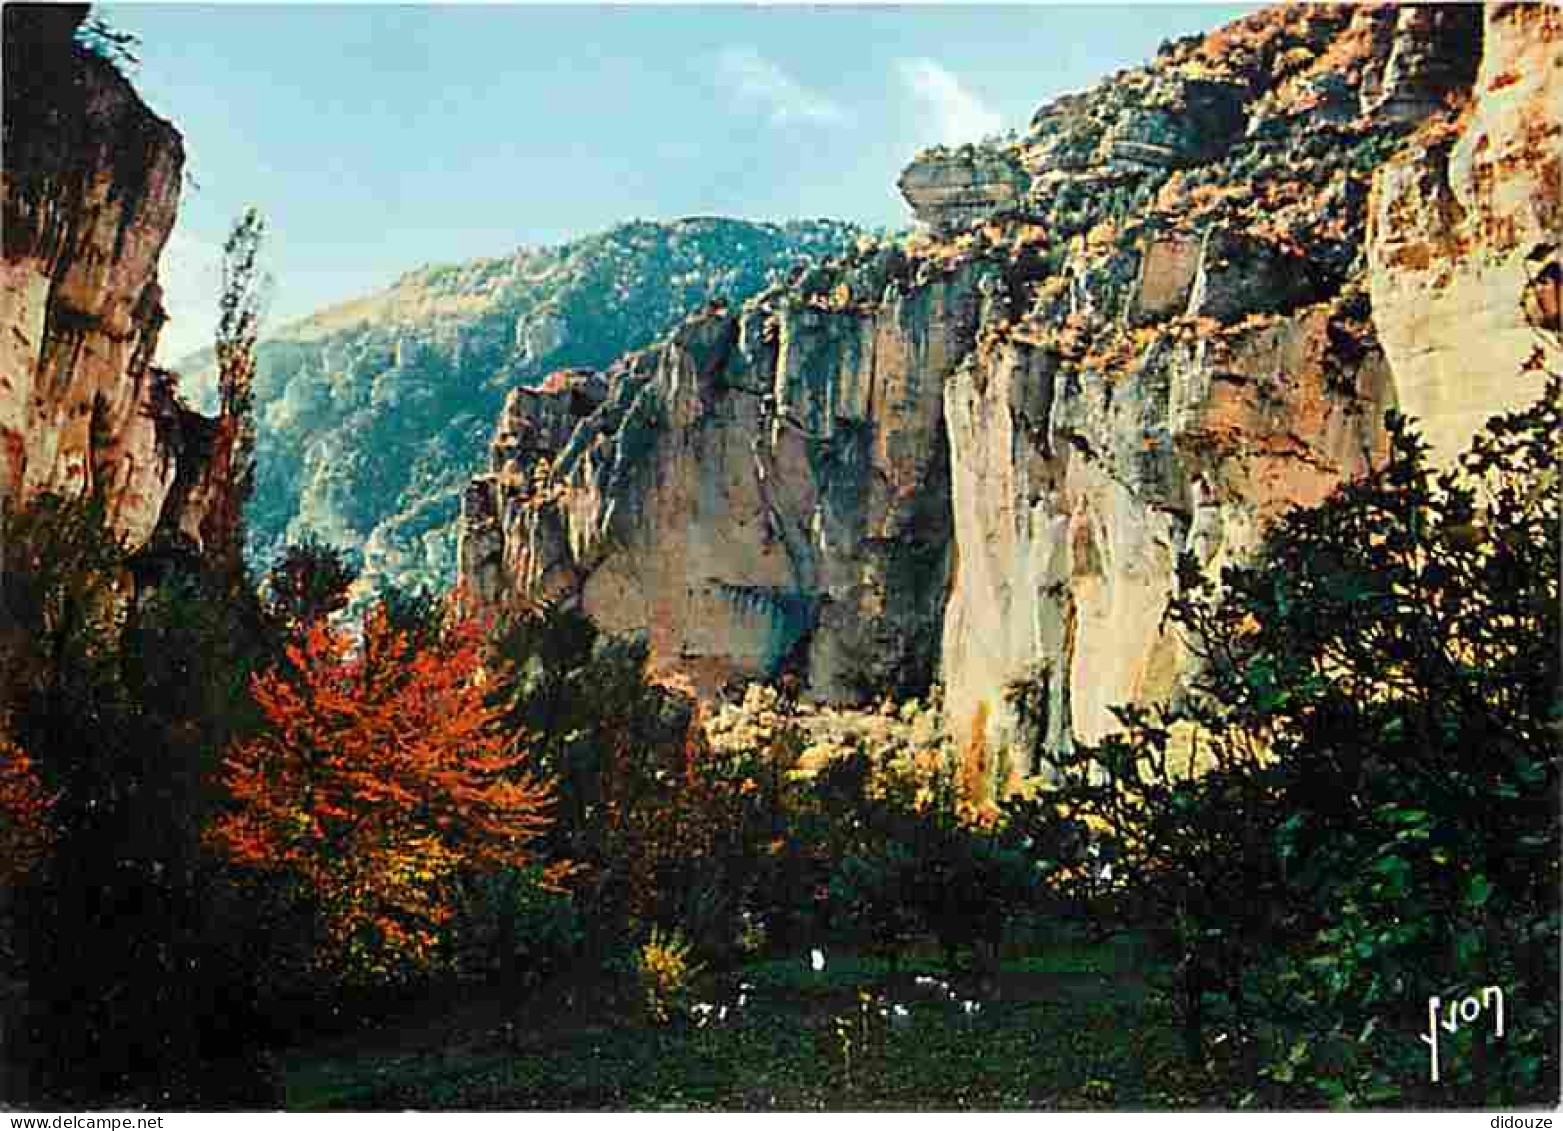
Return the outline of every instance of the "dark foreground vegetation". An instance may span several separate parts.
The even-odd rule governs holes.
[[[1140,970],[1145,959],[1128,944],[1026,940],[983,987],[970,975],[949,976],[936,952],[908,953],[893,973],[884,959],[831,950],[817,973],[806,955],[750,959],[737,968],[695,979],[695,1015],[661,1025],[649,1023],[629,983],[616,995],[603,981],[552,986],[517,1013],[507,1013],[490,997],[464,1003],[442,1002],[435,1018],[412,1015],[365,1036],[323,1041],[288,1054],[278,1064],[291,1110],[614,1109],[653,1110],[969,1110],[1159,1108],[1220,1103],[1220,1095],[1188,1089],[1178,1077],[1179,1053],[1162,1008],[1149,998]]]
[[[460,601],[390,592],[355,626],[337,623],[354,571],[329,547],[296,546],[256,585],[235,553],[195,556],[168,539],[133,555],[108,532],[102,500],[42,498],[6,519],[0,633],[0,878],[4,917],[6,1099],[33,1106],[610,1108],[1448,1106],[1558,1101],[1559,792],[1558,381],[1531,409],[1492,421],[1454,470],[1433,472],[1411,427],[1391,420],[1391,458],[1377,474],[1279,522],[1258,562],[1212,582],[1185,568],[1167,617],[1203,660],[1186,694],[1159,711],[1125,711],[1123,733],[1098,747],[1043,751],[1057,778],[995,803],[986,751],[877,745],[847,733],[825,744],[783,685],[708,721],[686,696],[646,680],[646,651],[557,608],[481,625],[460,616]],[[1505,995],[1505,1034],[1486,1015],[1440,1033],[1440,1080],[1429,1079],[1429,998],[1458,1003],[1493,986]],[[915,720],[925,707],[887,705],[884,717]],[[1017,708],[1045,700],[1017,684]]]

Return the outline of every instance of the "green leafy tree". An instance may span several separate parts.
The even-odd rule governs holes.
[[[692,715],[687,700],[649,683],[646,670],[649,653],[644,643],[605,636],[580,612],[551,606],[513,617],[496,626],[489,642],[494,669],[508,674],[490,687],[490,700],[503,714],[506,727],[524,735],[539,772],[555,781],[555,821],[539,843],[540,854],[580,865],[571,887],[582,921],[582,944],[590,961],[604,961],[629,938],[631,915],[677,925],[684,916],[672,906],[690,895],[691,885],[657,874],[658,858],[675,859],[670,833],[682,819],[685,743]]]
[[[1216,585],[1185,560],[1169,615],[1203,659],[1188,696],[1175,711],[1123,711],[1124,734],[1060,758],[1066,780],[1055,801],[1090,821],[1114,878],[1090,877],[1081,895],[1122,922],[1163,923],[1177,959],[1189,1051],[1202,1060],[1206,1011],[1213,996],[1279,1096],[1350,1104],[1451,1099],[1427,1082],[1426,1050],[1413,1039],[1435,994],[1447,1002],[1490,984],[1525,1002],[1534,1027],[1487,1046],[1468,1031],[1454,1045],[1444,1079],[1459,1101],[1490,1102],[1555,1095],[1559,855],[1558,488],[1559,383],[1553,376],[1535,406],[1492,419],[1455,466],[1438,472],[1404,418],[1389,417],[1390,457],[1379,471],[1337,490],[1323,505],[1283,516],[1253,566],[1228,568]]]
[[[245,520],[244,509],[253,492],[255,459],[254,388],[257,341],[272,282],[260,262],[266,224],[258,209],[247,208],[234,224],[223,246],[222,277],[215,345],[219,399],[219,413],[211,458],[216,480],[222,484],[202,520],[202,535],[207,558],[239,586],[244,578]]]

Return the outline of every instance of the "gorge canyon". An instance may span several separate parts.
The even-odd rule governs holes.
[[[857,706],[942,685],[949,734],[1035,749],[1095,741],[1115,727],[1112,706],[1176,698],[1192,658],[1161,620],[1182,552],[1210,573],[1251,556],[1282,509],[1315,503],[1384,456],[1386,410],[1411,415],[1441,460],[1450,459],[1489,415],[1535,399],[1525,361],[1556,324],[1563,108],[1563,20],[1556,6],[1498,3],[1482,6],[1286,6],[1163,46],[1155,60],[1048,103],[1010,139],[922,152],[898,183],[919,227],[909,237],[871,236],[843,224],[759,225],[704,219],[618,228],[596,242],[408,275],[381,296],[320,314],[261,345],[257,524],[271,544],[309,532],[354,543],[373,572],[461,585],[487,610],[540,600],[575,603],[609,632],[646,634],[656,670],[711,698],[736,682],[793,675],[809,700]],[[151,364],[163,312],[156,267],[178,209],[184,155],[177,130],[148,111],[113,67],[72,44],[79,9],[22,24],[7,7],[5,254],[0,269],[0,508],[45,491],[105,490],[116,528],[132,543],[204,547],[228,481],[223,421],[181,401],[176,376]],[[1018,679],[1045,687],[1047,734],[1021,737],[1004,693]],[[489,466],[468,476],[485,443]]]

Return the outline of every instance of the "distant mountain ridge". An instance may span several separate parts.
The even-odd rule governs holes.
[[[559,246],[520,249],[511,255],[414,269],[381,292],[333,306],[271,333],[259,346],[255,401],[258,430],[256,489],[250,509],[250,557],[262,565],[286,542],[312,535],[362,556],[366,587],[387,580],[406,586],[448,586],[455,578],[455,528],[461,488],[484,464],[493,421],[509,389],[539,383],[557,368],[600,367],[626,351],[650,345],[691,312],[714,300],[740,302],[803,262],[850,248],[862,233],[850,224],[828,220],[765,223],[697,216],[670,222],[633,221]],[[212,361],[208,350],[181,364],[187,387],[209,381]]]

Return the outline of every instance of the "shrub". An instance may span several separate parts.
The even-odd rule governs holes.
[[[0,889],[8,887],[26,876],[47,854],[55,835],[49,815],[55,799],[47,793],[26,754],[0,733]]]
[[[909,848],[890,838],[873,838],[850,851],[837,862],[828,885],[834,919],[850,926],[877,951],[896,964],[901,947],[915,934],[921,923],[914,895],[918,862]]]
[[[752,912],[746,909],[740,912],[737,940],[738,951],[747,958],[757,957],[765,951],[769,939],[769,935],[765,923]]]
[[[1030,847],[1010,835],[999,822],[944,821],[936,824],[916,840],[919,850],[914,899],[922,921],[944,947],[947,962],[953,969],[961,949],[971,949],[979,968],[995,972],[999,948],[1008,925],[1020,914],[1039,907],[1044,884]]]
[[[736,949],[739,909],[749,907],[771,913],[762,896],[775,873],[771,847],[783,837],[782,774],[796,756],[770,744],[760,751],[746,743],[709,743],[704,725],[685,696],[649,683],[645,643],[606,637],[576,610],[544,609],[502,625],[493,636],[492,654],[505,660],[513,676],[493,686],[490,700],[504,711],[508,726],[525,732],[541,766],[558,781],[557,823],[546,839],[548,851],[582,866],[573,885],[594,957],[606,961],[637,920],[681,929],[705,952],[716,955]]]
[[[648,939],[637,952],[636,967],[646,1014],[655,1024],[666,1025],[674,1018],[687,1013],[692,982],[702,968],[691,961],[692,948],[678,929],[666,934],[654,925]]]
[[[924,932],[938,937],[953,968],[962,950],[971,949],[982,964],[994,961],[1005,930],[1018,914],[1042,905],[1043,873],[1037,866],[1037,840],[1010,829],[998,810],[977,808],[958,796],[957,773],[947,770],[929,774],[902,759],[875,758],[859,749],[825,766],[812,780],[806,804],[819,816],[828,865],[831,924],[849,927],[895,963],[902,945]]]
[[[584,937],[582,918],[572,894],[551,884],[541,865],[523,869],[504,869],[475,877],[465,886],[463,914],[463,974],[498,974],[517,988],[531,985],[567,967],[575,959]]]

